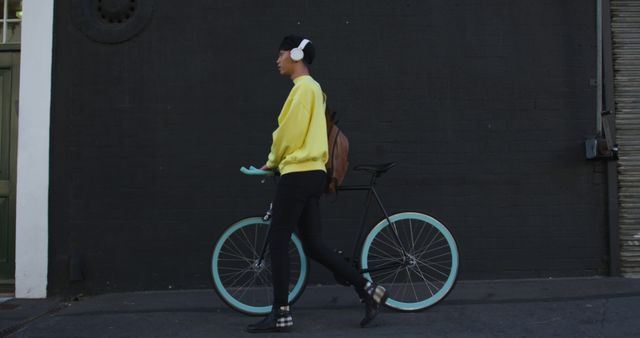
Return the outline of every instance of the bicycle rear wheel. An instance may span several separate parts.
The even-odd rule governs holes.
[[[370,231],[363,245],[360,263],[366,278],[387,288],[389,295],[385,305],[394,309],[410,312],[423,310],[441,301],[452,289],[457,279],[459,263],[459,254],[455,240],[447,228],[441,223],[432,217],[424,214],[413,212],[406,212],[393,215],[389,217],[391,225],[386,218],[381,221]],[[395,238],[395,231],[407,255],[403,256],[403,251]]]
[[[214,248],[211,259],[211,270],[214,288],[217,293],[224,302],[233,309],[248,315],[264,315],[270,313],[273,303],[273,293],[271,279],[271,261],[268,246],[263,261],[259,261],[259,255],[266,239],[270,223],[259,217],[251,217],[239,221],[230,226],[219,238]],[[289,245],[290,268],[289,303],[293,304],[303,292],[308,278],[308,262],[304,254],[301,242],[295,233],[293,233]]]

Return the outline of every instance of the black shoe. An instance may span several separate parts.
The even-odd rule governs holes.
[[[252,324],[247,326],[247,332],[253,333],[272,332],[285,332],[290,331],[293,325],[293,320],[288,306],[281,306],[276,309],[274,305],[274,310],[265,318],[256,324]]]
[[[366,283],[365,289],[367,296],[361,300],[365,305],[365,317],[361,321],[359,326],[363,327],[367,326],[377,315],[379,311],[380,304],[384,304],[388,297],[388,293],[385,288],[379,285],[369,282]]]

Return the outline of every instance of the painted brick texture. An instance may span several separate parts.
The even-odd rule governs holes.
[[[127,42],[112,45],[93,42],[76,29],[70,19],[70,1],[56,1],[51,155],[49,291],[59,293],[209,287],[209,258],[214,241],[227,225],[245,216],[263,214],[274,191],[273,186],[239,174],[239,166],[265,162],[277,116],[292,83],[278,75],[275,65],[278,43],[290,32],[310,36],[318,52],[311,73],[321,83],[351,142],[351,164],[396,161],[400,164],[379,180],[379,190],[389,211],[419,210],[430,214],[452,228],[461,251],[461,279],[585,276],[607,273],[607,235],[604,166],[584,159],[583,139],[595,132],[595,87],[590,84],[596,70],[595,1],[343,1],[330,3],[311,1],[204,1],[184,3],[156,0],[153,18],[145,31]],[[358,226],[363,194],[345,191],[336,202],[323,201],[326,244],[349,251]],[[84,281],[69,281],[70,259],[79,256],[84,267]],[[310,282],[333,283],[330,272],[314,264]],[[351,171],[345,183],[365,183],[368,177]],[[378,213],[371,214],[371,225],[381,217]]]

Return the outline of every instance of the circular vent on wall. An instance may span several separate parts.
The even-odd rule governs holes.
[[[144,29],[152,17],[154,0],[71,0],[71,16],[75,26],[92,40],[103,43],[118,43],[126,41],[132,38],[144,30]]]

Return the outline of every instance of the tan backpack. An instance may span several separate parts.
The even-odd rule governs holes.
[[[349,146],[349,142],[346,136],[337,125],[336,112],[331,112],[328,106],[326,106],[325,113],[327,127],[328,145],[328,160],[326,164],[327,174],[328,178],[327,185],[325,189],[325,193],[335,193],[337,186],[341,185],[347,173],[349,164],[348,158]],[[326,94],[324,97],[326,102]]]

